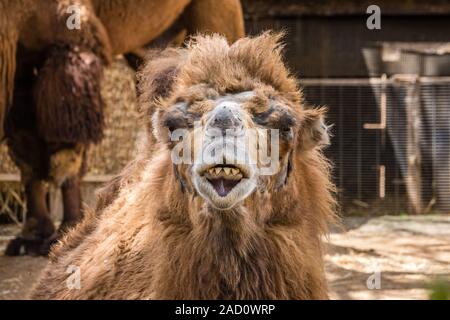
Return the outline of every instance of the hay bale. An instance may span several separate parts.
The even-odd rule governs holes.
[[[127,64],[123,58],[118,58],[105,72],[104,79],[102,85],[102,95],[104,99],[106,107],[105,112],[105,124],[104,139],[97,145],[91,148],[89,169],[89,173],[95,175],[106,175],[118,173],[135,155],[135,144],[137,136],[142,128],[137,125],[138,121],[136,92],[135,73]]]

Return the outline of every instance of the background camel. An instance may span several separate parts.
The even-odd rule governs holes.
[[[100,83],[103,69],[115,55],[135,52],[139,55],[141,47],[152,42],[159,46],[181,41],[186,35],[198,32],[221,32],[232,42],[243,35],[243,18],[239,0],[218,1],[210,0],[38,0],[0,0],[0,141],[5,133],[11,155],[20,170],[26,193],[28,210],[27,219],[21,235],[12,241],[5,252],[15,256],[25,246],[25,252],[33,254],[45,254],[55,235],[54,226],[49,216],[46,180],[61,185],[64,205],[63,229],[77,222],[81,216],[80,180],[86,169],[86,151],[90,144],[98,142],[102,138],[103,120],[103,104],[100,92]]]
[[[280,36],[266,33],[258,37],[241,39],[230,46],[224,38],[217,36],[198,36],[184,49],[168,49],[147,63],[140,76],[140,84],[142,117],[148,129],[147,143],[138,158],[102,191],[96,212],[89,212],[81,223],[65,236],[51,253],[51,261],[34,291],[33,298],[67,299],[327,299],[327,289],[323,270],[321,237],[334,217],[335,203],[333,197],[334,188],[329,178],[329,166],[320,149],[328,142],[327,128],[323,123],[323,109],[308,109],[303,106],[302,95],[295,78],[290,75],[282,62]],[[270,174],[262,174],[263,165],[247,147],[243,148],[234,140],[254,130],[263,133],[267,128],[279,133],[279,153],[274,161],[278,164]],[[177,148],[191,146],[196,137],[204,141],[199,150],[201,155],[215,147],[216,162],[196,161],[176,162]],[[66,274],[70,265],[80,270],[80,289],[71,290],[67,283],[74,285],[72,274]],[[216,148],[223,137],[233,148]],[[195,150],[183,149],[183,156],[197,157]],[[173,136],[184,132],[182,143],[176,143]],[[244,155],[245,162],[231,161],[237,154]],[[256,143],[259,151],[263,149],[264,137]],[[193,126],[198,120],[203,126]]]

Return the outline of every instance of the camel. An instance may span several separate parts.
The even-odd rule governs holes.
[[[200,32],[218,32],[224,34],[231,43],[244,35],[242,8],[239,0],[216,1],[210,0],[0,0],[0,142],[5,136],[12,158],[19,167],[25,190],[28,210],[26,222],[20,235],[9,243],[5,254],[17,255],[23,252],[30,254],[47,254],[49,247],[62,232],[77,223],[82,217],[80,189],[80,181],[87,169],[86,153],[89,146],[102,140],[103,126],[103,103],[100,91],[102,72],[116,54],[126,54],[134,64],[145,46],[163,46],[179,44],[187,36]],[[62,191],[64,217],[58,232],[50,219],[47,202],[48,182],[56,184]]]
[[[287,70],[282,59],[281,34],[267,32],[253,38],[242,38],[231,45],[220,35],[200,35],[192,39],[185,48],[169,49],[156,54],[150,53],[150,58],[139,75],[140,109],[147,134],[137,158],[99,192],[97,207],[87,212],[85,218],[52,249],[49,262],[30,297],[36,299],[326,299],[328,295],[324,271],[322,238],[335,218],[336,207],[334,186],[330,179],[330,164],[321,152],[328,143],[328,128],[324,123],[325,109],[304,106],[299,82]],[[279,150],[272,159],[275,166],[256,157],[252,145],[258,151]],[[255,132],[262,134],[260,140],[250,139]],[[279,137],[267,147],[273,135]],[[242,145],[238,138],[251,143]]]

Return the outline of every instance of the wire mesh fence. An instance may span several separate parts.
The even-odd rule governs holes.
[[[335,165],[334,178],[339,190],[338,194],[341,205],[347,211],[381,210],[385,213],[420,213],[436,210],[446,212],[450,211],[450,152],[449,147],[450,113],[450,78],[441,77],[426,78],[408,75],[388,78],[347,79],[303,79],[302,83],[306,101],[313,105],[324,105],[329,107],[328,122],[334,125],[332,141],[327,153]]]

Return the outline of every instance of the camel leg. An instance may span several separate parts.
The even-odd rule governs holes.
[[[82,200],[81,200],[80,177],[76,176],[67,179],[61,186],[62,192],[64,212],[63,220],[60,227],[60,231],[63,231],[68,228],[73,226],[81,220],[83,216],[81,205]]]
[[[82,219],[83,215],[81,208],[81,202],[80,179],[79,177],[71,177],[66,180],[61,186],[63,206],[63,219],[59,227],[57,232],[51,237],[47,238],[44,242],[41,247],[41,252],[49,252],[51,247],[67,230],[75,225]]]
[[[47,202],[47,187],[43,181],[39,179],[33,178],[26,184],[25,189],[27,204],[27,218],[20,235],[19,235],[9,243],[5,252],[6,255],[20,255],[23,248],[25,254],[34,255],[44,255],[48,252],[42,251],[42,244],[49,238],[51,238],[55,231],[55,229],[50,217]]]

